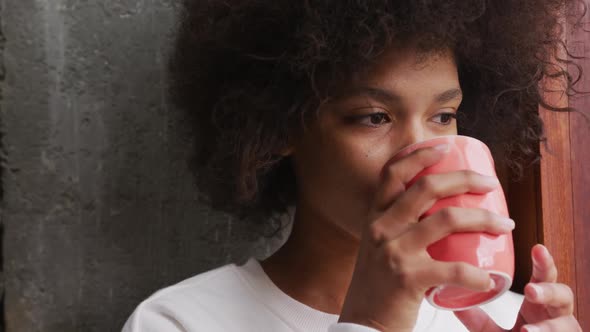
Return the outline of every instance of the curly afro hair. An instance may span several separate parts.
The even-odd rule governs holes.
[[[538,143],[543,140],[543,126],[538,113],[538,104],[554,111],[570,110],[549,105],[543,98],[547,79],[558,80],[568,94],[575,94],[574,85],[581,74],[579,70],[573,76],[564,69],[576,59],[567,50],[562,37],[568,23],[574,23],[584,15],[586,8],[582,1],[549,0],[224,0],[184,0],[176,41],[170,64],[170,90],[175,104],[188,113],[195,132],[195,157],[193,165],[200,191],[213,207],[239,217],[263,223],[270,217],[279,215],[295,202],[295,178],[289,160],[278,153],[288,147],[290,135],[301,133],[323,99],[329,97],[347,78],[370,66],[387,47],[412,42],[423,55],[451,49],[456,57],[464,99],[459,111],[459,129],[461,133],[479,138],[491,146],[497,159],[518,170],[539,158]]]

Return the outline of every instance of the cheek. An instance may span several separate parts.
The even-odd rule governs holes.
[[[299,200],[304,201],[306,206],[312,208],[325,219],[338,224],[353,233],[358,233],[372,203],[373,197],[378,187],[383,167],[391,157],[391,149],[385,144],[378,144],[348,137],[336,137],[322,138],[320,144],[304,147],[306,153],[296,157],[296,168],[299,190]]]
[[[333,141],[331,155],[327,158],[338,162],[336,169],[336,175],[348,178],[351,186],[355,185],[363,188],[365,194],[374,194],[380,184],[383,169],[398,149],[390,143],[394,140],[386,135],[381,135],[369,139],[362,137],[346,137],[340,138],[336,137]],[[330,163],[330,160],[325,161]]]

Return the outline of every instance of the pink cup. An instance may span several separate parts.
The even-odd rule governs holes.
[[[454,233],[430,245],[427,250],[432,258],[441,261],[463,261],[488,271],[495,282],[495,288],[486,292],[479,292],[452,285],[442,285],[429,289],[426,293],[427,300],[436,308],[450,310],[463,310],[492,301],[507,291],[511,286],[514,273],[514,254],[512,234],[493,235],[488,233],[476,232]],[[416,150],[441,144],[449,144],[449,151],[440,162],[420,172],[406,187],[410,187],[420,177],[430,174],[444,173],[462,170],[470,170],[489,176],[496,176],[493,159],[487,146],[479,140],[465,136],[442,136],[407,146],[395,155],[394,161]],[[435,205],[424,214],[421,219],[449,206],[471,208],[483,208],[508,217],[507,207],[502,187],[485,194],[464,194],[439,200]]]

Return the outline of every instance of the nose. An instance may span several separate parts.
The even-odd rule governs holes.
[[[400,148],[435,137],[436,135],[426,128],[424,123],[418,119],[408,119],[403,127],[401,135],[398,136],[399,141],[397,146]]]

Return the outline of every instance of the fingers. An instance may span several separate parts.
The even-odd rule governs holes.
[[[525,325],[521,328],[520,332],[560,332],[564,331],[573,332],[583,332],[578,322],[573,315],[569,315],[547,320],[534,324],[529,324]]]
[[[553,258],[550,254],[545,246],[539,244],[532,247],[531,253],[533,264],[533,271],[532,276],[530,281],[533,283],[544,282],[556,282],[557,280],[558,272]]]
[[[426,264],[420,267],[416,273],[412,276],[413,280],[419,280],[423,289],[425,290],[435,286],[444,285],[453,285],[477,291],[487,291],[493,288],[493,283],[488,272],[467,263],[461,262],[442,262],[433,260]]]
[[[551,317],[556,317],[570,315],[573,313],[574,307],[574,295],[571,289],[565,284],[545,282],[543,283],[530,283],[525,286],[525,296],[528,301],[538,304],[545,305],[550,316]]]
[[[370,225],[370,235],[372,240],[375,244],[379,244],[386,240],[394,238],[407,229],[408,223],[413,223],[417,222],[420,216],[433,206],[436,201],[442,198],[463,194],[468,192],[473,193],[483,193],[491,191],[498,187],[499,183],[496,178],[482,175],[471,171],[457,171],[449,173],[428,175],[423,177],[418,181],[403,195],[377,220]]]
[[[433,147],[417,150],[395,162],[385,169],[384,177],[383,181],[384,185],[382,186],[375,199],[376,208],[379,210],[385,210],[401,193],[405,191],[407,183],[411,181],[416,175],[426,168],[436,164],[449,151],[449,146],[445,144]]]
[[[532,248],[531,254],[533,262],[533,274],[531,278],[531,282],[525,287],[525,302],[518,322],[524,323],[526,321],[534,324],[525,325],[529,328],[527,330],[523,327],[522,331],[579,331],[579,326],[572,315],[574,308],[574,295],[571,289],[567,285],[556,283],[558,273],[553,259],[546,248],[541,245],[537,245]]]
[[[416,276],[427,282],[428,286],[449,285],[453,285],[462,287],[477,291],[487,291],[493,288],[492,280],[488,272],[467,263],[461,262],[441,262],[432,260],[434,261],[430,264],[432,269],[424,270],[422,275]]]
[[[460,208],[450,207],[441,210],[417,223],[411,226],[408,231],[401,235],[399,239],[401,248],[409,252],[413,252],[418,250],[422,250],[426,247],[450,234],[458,232],[486,232],[494,234],[501,234],[508,233],[514,229],[515,225],[513,220],[487,210],[481,209]]]
[[[483,194],[494,190],[500,185],[497,178],[483,175],[470,171],[457,171],[444,174],[434,174],[422,177],[413,186],[408,189],[407,193],[398,200],[395,205],[406,207],[404,212],[409,213],[411,217],[417,219],[429,209],[433,206],[436,201],[444,198],[467,193]]]
[[[422,293],[431,287],[446,284],[455,285],[478,291],[486,291],[492,288],[492,280],[488,272],[465,262],[447,262],[437,261],[431,258],[425,250],[420,253],[407,254],[399,248],[399,242],[395,240],[386,243],[383,247],[385,258],[388,262],[393,273],[393,278],[397,279],[396,283],[407,289],[415,289]]]

